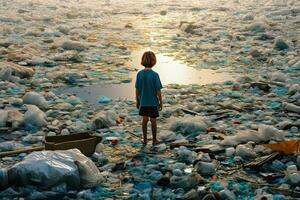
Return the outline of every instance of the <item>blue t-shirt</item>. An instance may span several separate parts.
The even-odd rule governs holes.
[[[135,87],[138,91],[140,99],[140,105],[143,106],[158,106],[159,104],[157,93],[161,88],[162,90],[162,85],[158,74],[152,70],[142,70],[138,72],[136,80]]]

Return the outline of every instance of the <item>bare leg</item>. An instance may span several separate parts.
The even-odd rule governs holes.
[[[143,136],[143,143],[146,144],[147,144],[147,125],[149,118],[147,116],[143,116],[142,124]]]
[[[153,143],[153,145],[157,144],[158,142],[156,135],[157,137],[157,125],[156,118],[150,118],[152,131]]]

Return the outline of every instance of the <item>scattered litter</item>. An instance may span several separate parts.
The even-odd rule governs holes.
[[[30,92],[26,93],[23,97],[23,103],[26,104],[30,104],[35,105],[42,109],[45,108],[47,108],[48,104],[44,97],[40,94],[35,92]]]
[[[289,45],[287,43],[283,38],[279,37],[275,38],[274,48],[278,50],[284,50],[289,49]]]
[[[91,187],[95,186],[103,181],[103,178],[94,163],[82,154],[81,154],[79,150],[73,149],[74,150],[58,151],[46,151],[34,152],[25,157],[25,159],[11,167],[8,171],[11,180],[12,180],[19,185],[24,186],[29,185],[27,184],[35,185],[47,188],[57,185],[63,182],[65,182],[69,188],[79,188],[80,186],[87,187]]]
[[[82,51],[86,49],[86,46],[78,42],[72,41],[65,41],[61,46],[63,49],[68,50],[73,50]]]
[[[23,148],[23,145],[17,142],[13,141],[7,141],[5,142],[1,142],[0,145],[0,150],[1,152],[6,151],[11,151]]]
[[[6,73],[2,72],[0,76],[3,77],[0,79],[9,79],[8,75],[9,76],[15,76],[21,78],[29,78],[33,76],[35,72],[34,69],[26,67],[10,62],[0,62],[0,69],[5,70],[6,70]],[[8,70],[10,71],[7,71]]]
[[[112,102],[112,99],[109,98],[105,96],[100,96],[99,99],[99,103],[103,104],[107,104]]]
[[[221,5],[219,0],[203,1],[192,0],[188,1],[153,1],[149,2],[84,0],[80,1],[37,1],[29,0],[16,3],[0,2],[1,15],[0,54],[0,198],[13,199],[168,199],[294,199],[300,198],[299,181],[300,160],[298,147],[300,138],[299,101],[300,97],[299,78],[300,63],[299,56],[299,25],[300,3],[294,0],[227,1]],[[164,87],[162,91],[164,104],[158,120],[157,136],[159,144],[152,146],[150,121],[148,129],[148,144],[143,146],[141,120],[134,99],[134,78],[140,67],[141,54],[150,47],[157,55],[157,64],[154,68],[160,75]]]
[[[257,155],[249,145],[245,145],[241,144],[237,146],[236,149],[235,155],[238,156],[239,156],[245,159],[249,159],[257,157]]]
[[[44,112],[40,110],[37,106],[33,105],[27,105],[27,110],[24,115],[24,121],[25,125],[29,127],[33,126],[42,127],[46,125],[47,125],[46,116]]]
[[[221,141],[220,145],[231,146],[235,146],[242,143],[246,143],[250,141],[257,143],[267,142],[271,140],[280,141],[284,140],[285,133],[284,132],[279,130],[274,127],[266,125],[261,125],[258,127],[258,131],[246,130],[248,131],[241,131],[235,135],[233,136],[226,136],[223,141]]]
[[[300,113],[300,106],[295,105],[291,103],[284,103],[283,108],[284,106],[284,109],[291,112]]]
[[[299,155],[300,153],[300,140],[287,140],[289,141],[284,141],[279,143],[271,144],[265,144],[264,146],[273,150],[283,153],[287,155]]]
[[[108,128],[112,126],[116,125],[116,121],[117,117],[115,113],[113,111],[109,111],[105,112],[101,111],[102,112],[97,113],[92,120],[93,128],[95,129]]]
[[[201,162],[197,162],[197,164],[195,166],[196,171],[201,175],[205,176],[214,175],[216,171],[216,165],[213,163],[205,162],[199,161]]]
[[[209,122],[206,118],[198,116],[193,117],[189,116],[184,117],[171,119],[170,120],[170,130],[171,130],[175,132],[181,133],[185,135],[193,135],[202,133],[206,132],[206,130],[208,127],[210,123]]]

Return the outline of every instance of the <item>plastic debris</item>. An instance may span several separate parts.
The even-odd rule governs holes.
[[[25,186],[29,184],[37,185],[42,187],[47,188],[57,185],[63,182],[65,182],[69,188],[79,188],[80,186],[87,187],[91,187],[95,186],[103,181],[103,178],[94,163],[82,154],[76,149],[61,151],[63,150],[55,151],[48,151],[34,152],[25,157],[24,161],[22,161],[16,164],[9,169],[8,170],[9,178],[19,185]]]
[[[5,127],[8,119],[8,111],[6,110],[0,110],[0,127]]]
[[[226,148],[226,156],[230,157],[234,155],[235,151],[235,148],[231,147],[230,148]]]
[[[246,143],[250,141],[252,141],[258,143],[266,142],[272,140],[280,141],[284,140],[285,133],[284,132],[279,130],[274,127],[265,125],[262,125],[258,127],[258,131],[253,131],[249,130],[247,131],[242,131],[239,133],[233,136],[226,136],[222,142],[221,143],[222,145],[229,146],[235,146],[242,143]]]
[[[208,120],[200,116],[194,117],[187,116],[187,117],[180,118],[170,119],[170,130],[181,133],[185,135],[189,135],[194,134],[192,135],[199,134],[205,132],[208,127],[210,123]]]
[[[300,113],[300,106],[295,105],[290,103],[284,103],[284,109],[291,112]]]
[[[105,96],[100,96],[99,99],[99,103],[103,104],[107,104],[112,102],[112,99],[109,98]]]
[[[248,159],[257,157],[257,155],[249,145],[243,145],[241,144],[237,146],[236,149],[235,155],[239,156],[245,159]]]
[[[30,92],[26,93],[23,97],[23,103],[26,104],[30,104],[35,105],[42,109],[45,108],[47,108],[48,104],[44,97],[40,94],[35,92]]]
[[[200,199],[208,200],[223,199],[296,199],[300,198],[299,183],[300,159],[296,149],[300,135],[299,104],[300,95],[299,80],[300,63],[299,56],[299,23],[300,5],[298,0],[223,1],[216,0],[204,1],[148,1],[102,1],[94,0],[68,1],[39,1],[29,0],[14,2],[0,1],[1,16],[0,51],[0,198],[7,199]],[[159,73],[164,87],[162,91],[164,104],[158,120],[157,136],[160,143],[154,146],[141,144],[142,134],[141,120],[134,101],[134,79],[139,69],[142,53],[150,47],[156,53],[157,64],[153,69]],[[55,148],[76,145],[81,150],[88,149],[94,166],[87,165],[70,156],[53,154],[45,159],[29,161],[26,156],[33,151],[48,152],[43,150],[51,143]],[[20,178],[12,184],[11,168],[25,163],[29,164],[26,176],[18,174],[13,176]],[[97,140],[92,143],[88,139],[72,140],[85,133],[104,138],[103,143]],[[41,146],[46,136],[59,136],[55,142],[47,141]],[[63,180],[57,172],[73,172]],[[38,162],[48,163],[49,171],[39,167]],[[151,140],[151,129],[149,123],[147,139]],[[66,143],[60,140],[65,137],[74,138]],[[96,178],[100,172],[101,182]],[[45,175],[42,179],[37,172]],[[23,173],[25,168],[17,169]]]
[[[0,76],[2,77],[1,79],[7,79],[11,78],[7,76],[15,76],[21,78],[29,78],[33,76],[35,72],[34,73],[34,69],[26,67],[10,62],[0,62],[0,69],[5,70],[6,70],[6,73],[2,72]]]
[[[111,111],[107,111],[109,112],[101,112],[97,113],[93,119],[92,118],[92,122],[94,129],[108,128],[109,127],[116,125],[116,117],[117,117],[115,113]]]
[[[27,105],[27,110],[24,115],[24,121],[25,125],[30,127],[31,126],[43,127],[43,126],[47,125],[46,118],[46,116],[44,112],[40,110],[37,106],[33,105]]]
[[[195,167],[196,171],[201,175],[206,176],[210,175],[214,175],[216,170],[216,166],[214,163],[204,162],[200,162],[202,161],[198,162],[197,163]]]
[[[86,49],[86,46],[85,45],[78,42],[72,41],[66,41],[62,43],[61,47],[65,49],[66,50],[73,50],[82,51]]]
[[[8,115],[6,123],[8,125],[14,130],[19,128],[23,125],[24,121],[24,114],[22,113],[17,110],[8,110]]]
[[[300,140],[287,140],[289,141],[284,141],[279,143],[271,144],[265,144],[264,146],[273,150],[275,150],[283,153],[287,155],[298,155],[300,152]]]
[[[274,47],[275,49],[280,50],[284,50],[289,49],[289,46],[283,38],[279,37],[278,36],[275,40]]]
[[[4,142],[1,142],[0,145],[0,151],[11,151],[19,149],[23,147],[23,145],[17,142],[13,141],[8,141]]]
[[[104,144],[100,143],[98,143],[95,149],[95,152],[98,153],[102,153],[104,149]]]

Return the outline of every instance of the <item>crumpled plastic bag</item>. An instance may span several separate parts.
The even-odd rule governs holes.
[[[9,124],[14,129],[16,129],[20,127],[23,123],[24,119],[24,115],[20,112],[17,110],[11,109],[9,110],[0,110],[0,127],[5,127]]]
[[[92,161],[84,155],[77,149],[73,149],[74,153],[73,153],[76,159],[76,162],[75,162],[79,170],[81,185],[86,188],[93,187],[103,182],[104,180],[103,176],[100,173],[97,167],[94,163],[93,161]]]
[[[98,113],[97,113],[92,120],[92,125],[94,129],[108,128],[116,125],[116,121],[117,117],[116,113],[112,111],[106,111],[108,112],[102,111]]]
[[[272,73],[269,75],[269,77],[271,81],[286,82],[287,78],[286,74],[285,74],[281,72],[277,71]]]
[[[288,103],[283,103],[283,105],[284,109],[291,112],[300,113],[300,106],[294,105],[296,104]]]
[[[233,136],[226,136],[223,141],[222,140],[220,144],[226,146],[235,146],[239,144],[246,143],[250,141],[252,141],[256,143],[266,142],[271,140],[282,141],[284,140],[284,136],[285,136],[284,132],[279,130],[272,126],[266,125],[260,125],[257,131],[250,130],[246,131],[241,131],[235,135]]]
[[[11,167],[8,171],[8,176],[11,184],[12,180],[15,184],[24,186],[29,185],[35,185],[39,186],[43,188],[47,188],[55,186],[62,183],[66,183],[68,188],[92,187],[97,185],[103,181],[103,178],[100,173],[98,169],[92,161],[81,153],[78,149],[71,149],[69,150],[45,151],[34,152],[25,157],[25,159]]]
[[[206,132],[207,129],[210,123],[209,120],[204,117],[196,116],[184,116],[186,117],[172,118],[170,120],[170,130],[174,131],[175,132],[180,132],[185,135],[188,135],[198,133]]]
[[[23,97],[23,103],[26,104],[30,104],[35,105],[42,109],[46,108],[48,107],[48,103],[44,97],[40,94],[36,92],[27,92]]]
[[[24,121],[25,125],[30,127],[31,126],[43,127],[43,126],[47,125],[46,116],[47,115],[36,106],[34,105],[27,105],[28,110],[25,113],[24,117]]]
[[[7,141],[5,142],[1,142],[0,145],[0,152],[3,151],[11,151],[23,148],[24,146],[21,144],[17,142],[13,141]]]

